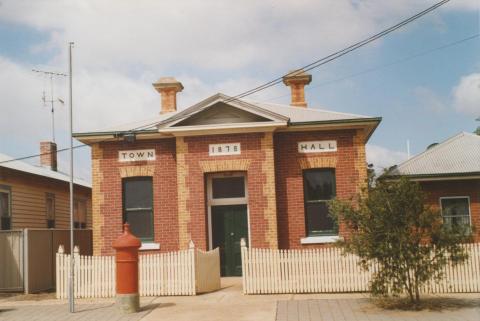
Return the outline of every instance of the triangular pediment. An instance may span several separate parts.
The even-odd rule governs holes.
[[[273,120],[251,112],[235,107],[223,102],[218,102],[201,111],[190,116],[174,125],[173,127],[188,126],[215,125],[226,124],[245,123],[266,122]]]

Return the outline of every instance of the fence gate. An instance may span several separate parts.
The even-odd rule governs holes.
[[[0,231],[0,291],[23,291],[24,264],[23,261],[23,234],[22,230],[12,230],[8,231]]]

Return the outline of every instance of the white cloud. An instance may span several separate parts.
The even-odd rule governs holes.
[[[378,145],[368,144],[367,143],[366,148],[367,163],[375,165],[374,166],[377,176],[383,173],[384,170],[394,165],[397,165],[407,160],[407,153],[405,152],[393,150]]]
[[[480,117],[480,73],[474,73],[469,75],[468,75],[461,78],[459,83],[453,90],[454,101],[454,105],[457,111],[476,117]]]
[[[150,84],[161,76],[174,76],[184,84],[185,89],[178,97],[180,106],[185,107],[218,92],[234,95],[263,83],[264,81],[356,41],[435,2],[410,0],[400,1],[278,0],[258,1],[254,0],[236,1],[213,0],[195,1],[63,1],[57,0],[41,1],[1,0],[0,21],[33,28],[47,36],[48,41],[32,43],[30,52],[44,56],[50,55],[46,69],[66,70],[67,43],[75,40],[74,59],[74,85],[75,131],[108,127],[112,125],[150,117],[159,112],[160,98]],[[12,61],[0,56],[0,90],[2,114],[9,117],[0,117],[0,136],[15,136],[10,142],[2,142],[0,146],[22,146],[22,151],[11,153],[15,156],[37,152],[37,141],[50,138],[50,120],[48,110],[41,107],[42,78],[32,74],[30,66]],[[59,107],[56,115],[59,147],[66,146],[66,108]],[[278,86],[251,98],[260,100],[288,93],[286,87]],[[444,7],[464,10],[474,8],[474,1],[454,1]],[[66,81],[57,84],[59,96],[66,99]],[[401,32],[415,28],[419,25],[412,24]],[[380,42],[371,45],[379,46]]]
[[[333,0],[269,1],[229,1],[219,0],[189,1],[145,1],[141,2],[119,1],[33,1],[3,0],[0,19],[27,25],[50,34],[49,41],[35,46],[35,50],[57,51],[54,62],[64,62],[67,41],[76,41],[76,60],[90,68],[111,68],[115,70],[130,71],[136,67],[152,70],[159,74],[179,67],[209,70],[239,70],[260,65],[264,72],[276,68],[292,68],[351,43],[424,8],[435,1],[365,1],[357,2]]]
[[[430,89],[422,86],[417,86],[413,91],[418,100],[420,105],[425,108],[433,112],[441,112],[446,110],[446,105],[444,101],[440,96]]]

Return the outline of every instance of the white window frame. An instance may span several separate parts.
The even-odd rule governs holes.
[[[212,217],[211,208],[212,206],[231,205],[246,205],[247,207],[248,240],[248,244],[250,244],[251,233],[250,224],[250,218],[248,202],[248,181],[247,177],[246,172],[231,171],[233,172],[206,173],[207,183],[207,201],[208,238],[209,250],[213,249]],[[231,177],[244,177],[245,196],[238,198],[223,198],[215,199],[213,198],[212,179],[215,178],[220,178]]]
[[[445,199],[464,199],[466,198],[468,202],[468,208],[469,222],[469,226],[473,226],[472,225],[471,209],[470,196],[447,196],[443,197],[440,197],[439,200],[439,204],[442,217],[442,222],[444,217],[443,215],[443,211],[442,200]]]

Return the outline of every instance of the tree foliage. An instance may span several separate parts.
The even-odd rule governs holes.
[[[339,220],[349,228],[353,230],[352,235],[339,243],[347,253],[354,253],[360,257],[362,267],[367,270],[373,262],[378,263],[379,269],[373,276],[370,286],[371,294],[386,296],[390,294],[395,296],[407,292],[412,303],[419,302],[421,287],[431,280],[440,281],[443,276],[442,269],[448,263],[457,264],[461,263],[467,259],[467,254],[460,244],[468,240],[471,233],[468,228],[461,226],[448,227],[444,225],[439,211],[433,210],[426,206],[424,201],[425,197],[418,183],[403,178],[397,181],[389,182],[382,180],[377,181],[375,186],[358,198],[356,202],[351,202],[335,200],[330,203],[330,211],[335,219]]]

